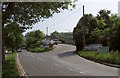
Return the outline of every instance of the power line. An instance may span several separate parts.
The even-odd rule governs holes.
[[[72,15],[79,11],[79,10],[83,8],[84,7],[80,7],[79,9],[67,16],[61,20],[57,22],[54,24],[53,23],[54,26],[60,23],[68,18]]]

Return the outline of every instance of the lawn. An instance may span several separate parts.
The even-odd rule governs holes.
[[[85,58],[88,59],[99,62],[103,62],[113,64],[119,64],[120,66],[120,60],[119,62],[120,58],[120,53],[114,52],[109,52],[99,53],[95,51],[84,51],[86,52],[81,51],[77,54],[80,55],[80,56]]]
[[[9,78],[7,77],[12,78],[18,78],[19,76],[19,75],[16,62],[15,60],[16,58],[16,53],[15,52],[10,54],[5,58],[5,61],[3,65],[2,66],[2,78]]]

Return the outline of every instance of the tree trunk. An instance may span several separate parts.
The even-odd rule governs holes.
[[[2,64],[3,64],[5,60],[5,56],[4,47],[2,45]]]
[[[0,12],[1,10],[0,15],[0,22],[2,25],[2,27],[0,29],[0,43],[2,43],[0,46],[0,50],[2,51],[0,57],[1,55],[0,63],[3,63],[5,59],[4,46],[3,48],[4,44],[3,46],[4,42],[2,41],[4,41],[3,36],[3,31],[2,33],[3,29],[2,14],[2,7],[0,7]],[[0,2],[0,5],[2,5],[2,2]]]

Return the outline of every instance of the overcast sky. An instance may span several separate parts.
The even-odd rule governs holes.
[[[68,31],[72,32],[74,27],[76,27],[76,25],[79,20],[82,16],[82,7],[84,4],[85,8],[85,14],[90,14],[90,13],[94,15],[95,17],[97,13],[98,15],[98,11],[101,9],[111,10],[111,11],[114,15],[115,13],[118,14],[118,3],[120,0],[79,0],[79,1],[74,4],[76,4],[76,8],[75,9],[71,11],[69,10],[65,10],[60,13],[52,15],[54,16],[50,18],[45,20],[44,22],[40,22],[35,24],[34,26],[33,24],[33,28],[28,30],[23,34],[27,34],[25,33],[35,30],[40,30],[44,32],[46,35],[46,29],[48,26],[48,34],[49,34],[55,31],[62,32],[70,32]]]

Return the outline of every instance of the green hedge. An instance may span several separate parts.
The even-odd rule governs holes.
[[[5,59],[5,61],[3,65],[2,66],[2,78],[8,78],[6,77],[15,78],[19,77],[19,75],[16,62],[15,60],[16,56],[16,55],[15,51],[14,53],[12,53],[8,55],[7,56]]]
[[[113,53],[109,52],[99,53],[95,51],[84,51],[86,52],[80,51],[78,54],[82,57],[92,60],[100,62],[104,62],[114,64],[119,64],[120,66],[120,60],[119,62],[120,58],[120,53],[112,52]]]
[[[35,52],[45,52],[51,50],[52,50],[52,48],[48,48],[42,47],[43,48],[39,47],[34,47],[36,48],[28,48],[28,51]]]

